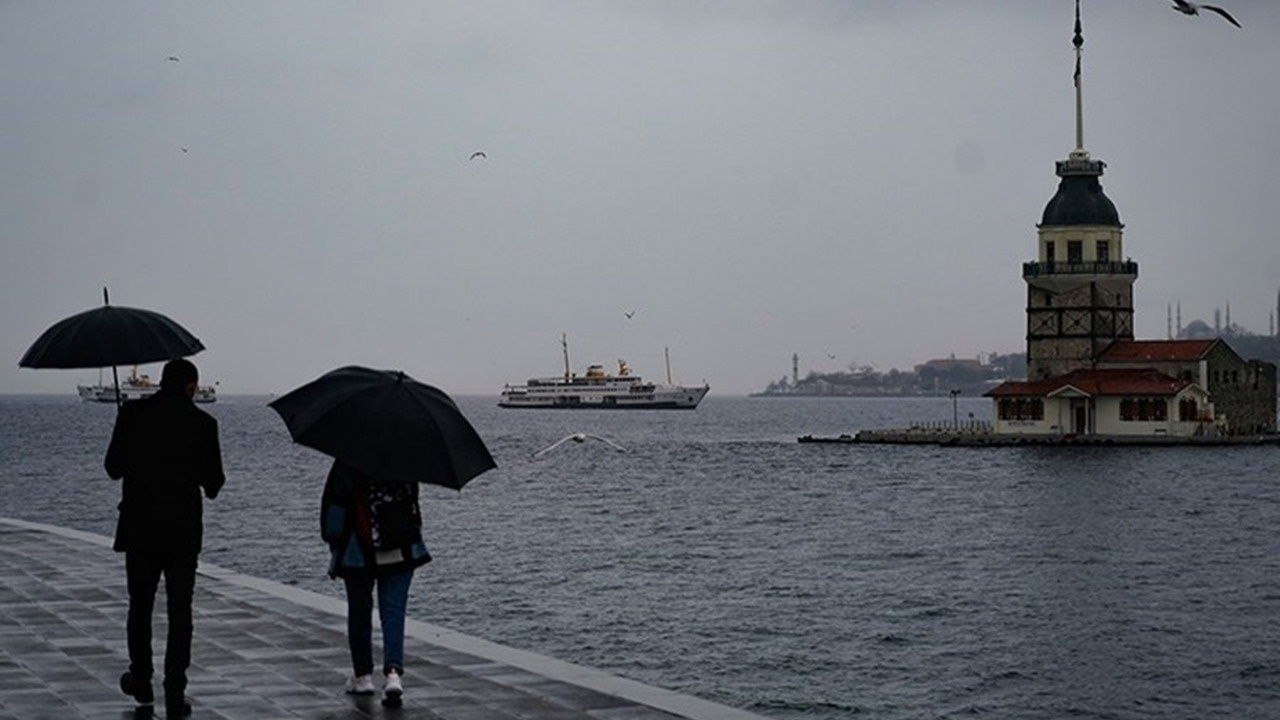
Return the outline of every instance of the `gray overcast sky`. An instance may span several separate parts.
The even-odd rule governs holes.
[[[398,368],[453,393],[497,393],[503,383],[560,372],[559,335],[567,332],[574,366],[625,358],[639,374],[661,377],[666,346],[677,382],[710,382],[713,394],[746,394],[789,372],[791,353],[800,353],[802,372],[869,363],[884,371],[938,357],[1024,350],[1024,262],[1035,257],[1035,225],[1057,184],[1052,168],[1074,145],[1070,0],[779,0],[272,2],[0,0],[0,350],[0,392],[68,392],[97,372],[18,369],[18,358],[47,325],[100,303],[104,284],[115,304],[159,310],[191,329],[209,348],[193,359],[224,393],[283,392],[339,365]],[[1126,225],[1125,252],[1141,265],[1136,290],[1137,336],[1164,338],[1167,304],[1181,302],[1184,323],[1230,303],[1233,322],[1265,333],[1280,285],[1280,251],[1270,210],[1280,186],[1280,6],[1270,0],[1222,0],[1244,29],[1213,16],[1184,17],[1162,0],[1084,0],[1086,148],[1109,165],[1103,183]]]

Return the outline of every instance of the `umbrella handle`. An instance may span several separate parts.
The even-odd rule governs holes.
[[[114,364],[112,367],[113,379],[117,408],[119,409],[122,405],[122,399],[119,387],[117,368]],[[104,289],[104,296],[105,294],[105,287]]]

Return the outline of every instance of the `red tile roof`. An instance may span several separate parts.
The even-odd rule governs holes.
[[[1099,362],[1105,362],[1193,361],[1202,358],[1217,340],[1213,339],[1197,339],[1193,340],[1120,340],[1113,343],[1100,355]]]
[[[1007,381],[984,394],[989,397],[1047,397],[1070,386],[1090,396],[1142,395],[1147,396],[1174,396],[1193,383],[1189,380],[1181,380],[1150,369],[1094,369],[1090,370],[1077,370],[1062,376],[1038,381]]]

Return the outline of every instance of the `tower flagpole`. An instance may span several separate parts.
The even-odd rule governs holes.
[[[1075,19],[1073,43],[1076,57],[1074,76],[1074,81],[1076,105],[1076,151],[1084,152],[1084,126],[1082,84],[1082,47],[1084,43],[1080,13],[1080,0],[1076,0],[1075,7]]]

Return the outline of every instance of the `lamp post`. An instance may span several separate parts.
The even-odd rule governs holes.
[[[959,430],[958,423],[958,396],[963,392],[959,389],[953,389],[949,391],[953,402],[953,428],[958,431]]]

